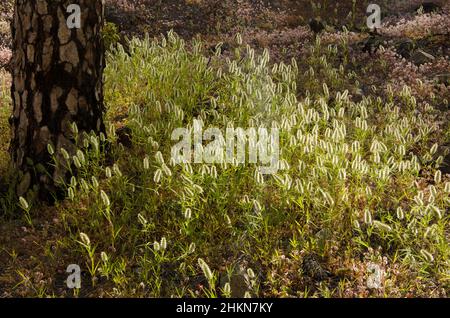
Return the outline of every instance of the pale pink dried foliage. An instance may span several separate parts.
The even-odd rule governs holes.
[[[5,66],[10,60],[12,56],[12,53],[10,49],[9,48],[1,47],[0,48],[0,67]]]
[[[321,36],[321,42],[324,44],[334,44],[341,43],[345,40],[348,44],[353,44],[358,42],[362,40],[368,36],[362,33],[350,32],[337,31],[339,32],[324,32]]]
[[[392,48],[388,48],[388,49],[377,52],[377,57],[383,60],[389,68],[388,78],[386,78],[386,84],[390,84],[394,91],[400,91],[404,85],[409,86],[413,95],[420,100],[424,100],[428,99],[433,95],[440,95],[449,89],[444,85],[436,85],[435,80],[434,81],[436,75],[450,72],[450,63],[447,57],[441,57],[437,58],[432,62],[418,66],[406,60],[397,54]]]
[[[396,24],[391,26],[384,24],[380,30],[384,34],[389,36],[400,37],[410,37],[417,38],[426,36],[432,34],[448,34],[450,31],[450,14],[444,13],[433,13],[429,14],[424,14],[415,16],[412,20],[407,20],[404,18],[400,19]]]

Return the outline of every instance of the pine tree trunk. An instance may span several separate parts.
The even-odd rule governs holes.
[[[58,156],[61,146],[73,155],[75,146],[70,124],[75,121],[80,133],[93,131],[99,133],[105,130],[102,118],[103,106],[102,80],[104,64],[104,53],[101,35],[103,23],[103,0],[16,0],[12,31],[13,35],[13,82],[11,91],[13,103],[11,155],[14,167],[20,171],[16,194],[23,195],[31,189],[38,190],[41,196],[55,191],[60,178],[66,178],[66,171],[63,166],[52,167],[51,158],[47,150],[47,145],[52,144]],[[81,9],[81,27],[68,29],[67,20],[71,13],[66,10],[70,4],[78,4]]]

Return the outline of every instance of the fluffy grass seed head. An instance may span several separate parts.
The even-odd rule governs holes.
[[[143,161],[143,166],[144,170],[149,170],[150,167],[149,162],[149,158],[146,156]]]
[[[108,196],[105,191],[101,190],[100,194],[101,196],[101,198],[105,206],[109,207],[110,205],[110,201]]]
[[[85,163],[85,158],[84,154],[81,150],[77,150],[76,155],[82,165],[83,164]]]
[[[47,150],[50,155],[54,155],[54,150],[53,146],[49,143],[48,145],[47,143]]]
[[[388,225],[380,221],[376,220],[374,222],[373,220],[373,225],[380,230],[387,232],[393,231],[392,230],[392,228]]]
[[[396,214],[398,219],[400,220],[404,219],[404,212],[402,208],[400,207],[399,206],[396,210]]]
[[[437,170],[435,173],[434,178],[435,183],[438,184],[440,183],[442,179],[442,175],[441,170]]]
[[[254,210],[257,214],[261,213],[262,209],[262,207],[260,203],[257,200],[253,200],[253,206]]]
[[[213,165],[210,170],[210,174],[212,178],[213,177],[215,180],[217,177],[217,169],[215,165]]]
[[[256,277],[254,271],[250,268],[247,269],[247,274],[250,279],[254,279]]]
[[[92,184],[95,189],[96,189],[100,186],[99,185],[97,178],[94,176],[92,176],[91,179]]]
[[[188,221],[191,217],[192,215],[192,212],[190,208],[187,208],[184,212],[184,216]]]
[[[242,38],[241,34],[238,33],[236,36],[236,44],[239,46],[241,46],[243,42],[242,43]]]
[[[61,147],[60,152],[65,160],[69,160],[70,156],[68,152],[63,148],[62,149]]]
[[[169,167],[164,163],[162,163],[161,167],[163,172],[169,177],[172,176],[172,173]]]
[[[82,232],[80,232],[80,236],[82,243],[86,245],[86,246],[90,246],[91,242],[87,234],[86,234]]]
[[[20,207],[24,210],[28,210],[29,209],[29,205],[25,198],[24,199],[21,195],[19,198],[19,203]]]
[[[430,149],[430,153],[431,155],[435,154],[438,148],[438,144],[436,142]]]
[[[116,176],[117,175],[119,177],[123,176],[122,175],[122,173],[118,165],[118,164],[115,163],[113,166],[113,170]]]
[[[75,176],[72,176],[70,180],[70,186],[74,188],[77,186],[77,180]]]
[[[79,131],[78,132],[78,128],[75,122],[74,121],[71,125],[71,129],[74,134],[77,135]]]
[[[435,213],[438,219],[442,219],[442,213],[440,209],[436,206],[434,205],[430,205],[430,209]]]
[[[141,214],[139,212],[138,217],[138,219],[141,224],[145,226],[148,222],[146,218]]]
[[[424,258],[427,262],[432,263],[434,260],[434,258],[432,254],[426,250],[421,248],[420,253]]]
[[[77,156],[73,156],[73,160],[74,164],[77,169],[80,169],[81,167],[82,166],[80,161],[78,157]]]
[[[155,158],[158,164],[162,164],[164,163],[164,159],[162,154],[159,150],[155,155]]]
[[[112,177],[112,172],[110,168],[111,167],[106,167],[105,172],[105,174],[108,179]]]
[[[83,179],[81,179],[80,182],[82,189],[86,192],[90,191],[89,190],[89,186],[87,182]]]
[[[153,179],[155,183],[159,183],[161,179],[162,174],[162,170],[161,169],[157,169],[155,172],[154,177]]]
[[[232,224],[230,217],[229,218],[228,214],[225,214],[224,219],[225,217],[226,224],[229,226],[233,225]]]
[[[167,241],[165,237],[162,237],[160,242],[160,246],[162,250],[165,250],[167,247]]]
[[[371,213],[367,208],[364,212],[364,222],[369,225],[372,224],[372,217]]]
[[[68,190],[68,198],[72,201],[73,201],[75,196],[74,191],[72,187],[69,187]]]
[[[211,281],[214,277],[214,276],[210,268],[206,262],[201,258],[198,259],[198,264],[202,270],[205,277],[206,277],[208,281]]]
[[[444,189],[446,193],[450,193],[450,182],[445,182],[445,186]]]
[[[108,258],[107,254],[103,251],[101,253],[101,258],[104,263],[107,263],[108,262]]]
[[[229,282],[225,283],[224,287],[223,291],[224,289],[224,294],[229,295],[231,294],[231,287]]]

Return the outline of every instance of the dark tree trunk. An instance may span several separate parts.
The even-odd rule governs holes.
[[[13,82],[11,91],[13,103],[11,155],[14,167],[19,171],[17,194],[22,196],[31,189],[39,190],[40,195],[56,191],[60,176],[64,179],[66,172],[62,166],[52,167],[51,158],[47,150],[47,145],[51,144],[58,154],[61,147],[73,154],[75,146],[70,124],[75,121],[80,132],[105,132],[102,118],[103,106],[102,80],[104,65],[104,53],[101,35],[103,23],[103,5],[101,0],[16,0],[12,31],[13,35]],[[72,4],[78,4],[81,9],[81,27],[69,29],[66,21],[72,12],[67,13],[67,7]]]

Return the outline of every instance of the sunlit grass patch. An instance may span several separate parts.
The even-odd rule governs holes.
[[[80,295],[97,288],[109,296],[142,296],[209,297],[237,295],[258,296],[392,296],[429,295],[431,287],[443,296],[448,282],[448,215],[450,185],[439,169],[443,159],[439,152],[446,133],[438,119],[440,114],[430,105],[420,105],[408,87],[379,96],[373,91],[357,99],[353,96],[360,84],[348,67],[350,60],[346,55],[339,66],[339,46],[324,47],[317,39],[307,59],[271,64],[268,50],[258,54],[248,46],[238,48],[228,57],[206,51],[202,42],[194,42],[191,50],[175,33],[159,40],[133,39],[126,50],[120,46],[108,53],[105,89],[107,136],[83,135],[74,153],[48,147],[49,151],[59,163],[78,170],[63,186],[68,198],[57,203],[59,228],[67,234],[59,240],[57,252],[68,262],[78,264],[89,274]],[[277,174],[262,176],[254,165],[189,163],[175,164],[171,157],[172,133],[175,128],[193,129],[194,121],[206,127],[277,127],[280,131],[280,159]],[[125,142],[115,129],[117,117],[127,130],[130,142]],[[371,267],[381,270],[380,281],[373,282]],[[30,208],[22,199],[21,207]]]
[[[355,84],[344,68],[324,67],[337,51],[333,47],[322,49],[318,41],[308,62],[307,74],[300,74],[298,63],[270,65],[267,52],[259,56],[249,47],[239,49],[231,60],[223,61],[218,53],[210,58],[202,49],[201,43],[195,43],[192,50],[187,50],[183,41],[173,34],[159,41],[132,40],[128,54],[120,47],[109,55],[106,73],[106,98],[110,120],[119,114],[128,115],[125,122],[130,130],[132,144],[125,147],[117,144],[113,128],[108,137],[113,144],[113,162],[107,162],[99,150],[103,142],[101,138],[91,136],[88,143],[80,146],[75,165],[82,167],[67,186],[69,199],[62,210],[63,219],[71,232],[66,241],[95,276],[114,282],[114,295],[183,296],[208,296],[225,295],[218,283],[229,268],[250,267],[259,274],[244,288],[252,295],[304,295],[308,273],[299,269],[304,255],[319,255],[331,271],[343,272],[341,267],[354,261],[365,271],[373,261],[391,276],[392,267],[400,267],[414,277],[419,275],[431,283],[442,285],[448,280],[448,247],[446,229],[448,225],[449,185],[437,169],[442,159],[436,155],[440,145],[431,143],[431,136],[441,135],[440,126],[432,121],[438,115],[432,107],[418,112],[417,103],[407,86],[400,92],[392,92],[385,100],[369,96],[356,103],[346,88]],[[191,127],[194,119],[201,121],[205,127],[250,126],[275,126],[281,129],[281,159],[278,174],[259,177],[254,166],[238,165],[174,164],[170,159],[171,133],[177,127]],[[374,293],[353,272],[342,284]],[[300,286],[270,276],[284,269]],[[317,289],[307,295],[341,295],[339,290]],[[90,237],[90,249],[79,245],[80,232]],[[409,282],[400,280],[397,295],[405,295]],[[433,182],[426,181],[422,176],[425,172],[435,176]],[[281,253],[292,263],[288,267],[280,258]],[[389,293],[392,287],[387,283],[381,289]],[[202,290],[194,282],[201,282]]]

